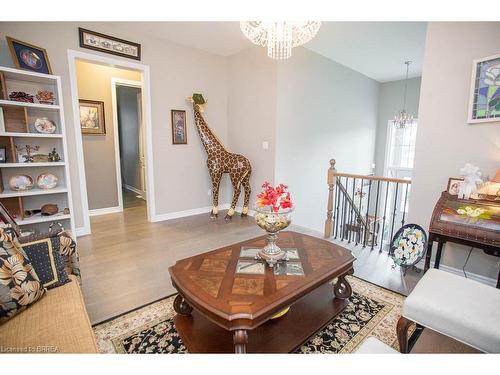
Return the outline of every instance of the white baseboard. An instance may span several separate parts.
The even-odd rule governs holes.
[[[497,280],[492,278],[477,274],[466,271],[467,278],[477,281],[490,286],[496,287]],[[456,275],[464,277],[464,273],[462,269],[459,269],[441,264],[440,263],[439,269]],[[420,261],[418,265],[420,269],[423,269],[423,264],[422,266]],[[430,267],[433,268],[434,266],[434,261],[431,261]]]
[[[116,207],[110,207],[97,209],[89,210],[89,215],[91,216],[95,216],[107,214],[122,212],[123,210],[123,208],[119,206],[114,206]]]
[[[151,220],[153,222],[157,222],[170,220],[184,217],[208,213],[212,211],[212,206],[208,206],[204,207],[182,211],[154,215]],[[223,204],[219,206],[219,210],[226,210],[230,208],[230,204]],[[254,216],[255,212],[254,210],[249,210],[248,215],[250,216]],[[237,212],[241,212],[242,207],[237,206],[236,209]]]
[[[140,190],[132,186],[125,184],[124,184],[121,186],[125,189],[130,191],[134,193],[142,196],[143,194],[144,193]]]
[[[90,228],[80,227],[75,229],[75,236],[78,237],[79,237],[91,234]]]

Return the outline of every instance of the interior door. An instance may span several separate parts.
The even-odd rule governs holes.
[[[142,112],[142,92],[137,94],[137,107],[139,130],[139,156],[138,160],[140,175],[141,187],[141,191],[142,199],[146,200],[146,180],[145,159],[144,155],[145,149],[145,143],[144,128]]]

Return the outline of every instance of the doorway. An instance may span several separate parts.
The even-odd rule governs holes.
[[[112,101],[114,122],[117,124],[117,132],[118,136],[117,143],[120,176],[118,190],[122,196],[122,204],[124,209],[128,208],[141,206],[145,205],[146,197],[146,182],[145,159],[144,152],[145,148],[144,141],[144,128],[142,112],[142,85],[140,81],[135,81],[118,78],[111,78]]]
[[[154,196],[154,181],[152,160],[151,116],[149,66],[78,51],[68,50],[68,55],[73,111],[76,115],[74,119],[74,124],[79,180],[78,188],[81,199],[83,226],[80,224],[77,229],[77,236],[90,234],[90,216],[123,211],[124,194],[132,193],[133,204],[141,203],[146,208],[141,211],[146,213],[149,222],[156,218]],[[122,165],[129,165],[122,162],[120,149],[119,112],[118,107],[121,88],[136,90],[132,107],[136,107],[135,122],[140,130],[136,138],[136,163],[139,167],[139,184],[125,184],[138,190],[134,192],[127,188],[123,194],[122,188],[127,179],[122,173]],[[79,89],[89,81],[98,94],[108,90],[110,99],[108,105],[103,99],[105,133],[98,135],[88,135],[83,132],[80,117],[80,100],[83,96]],[[78,65],[89,64],[94,68],[96,73],[85,79],[79,76]],[[99,79],[102,72],[112,70],[108,80],[104,82]],[[102,150],[106,145],[108,151],[106,155],[99,155],[96,151]],[[86,151],[86,143],[99,147]],[[126,72],[132,75],[124,76],[116,73],[115,71]],[[98,197],[97,203],[91,200],[91,196]],[[96,178],[96,171],[104,171],[104,173],[98,173]]]

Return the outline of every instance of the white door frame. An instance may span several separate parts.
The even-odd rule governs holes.
[[[75,50],[68,50],[68,60],[71,91],[72,108],[74,116],[73,122],[76,146],[76,152],[80,185],[80,196],[82,207],[82,211],[84,226],[77,229],[78,235],[85,235],[91,233],[85,170],[85,164],[83,150],[82,136],[80,128],[79,113],[79,100],[77,83],[76,64],[76,60],[81,60],[101,65],[106,65],[121,68],[135,70],[142,73],[142,107],[144,130],[146,139],[145,146],[146,181],[147,219],[151,222],[152,218],[156,216],[156,208],[154,190],[154,176],[152,142],[152,127],[150,81],[150,71],[149,66],[123,60]],[[121,185],[120,175],[117,175],[117,179]],[[117,137],[117,131],[114,136]],[[118,198],[121,199],[121,193]]]
[[[112,108],[113,116],[114,138],[115,158],[115,162],[117,181],[118,207],[117,212],[123,211],[123,201],[122,190],[121,171],[120,145],[119,138],[119,132],[117,100],[116,91],[118,86],[133,87],[141,89],[141,96],[142,94],[142,82],[130,80],[115,77],[111,77],[111,86]],[[139,125],[139,131],[142,131],[140,123]],[[90,214],[92,215],[92,211]]]

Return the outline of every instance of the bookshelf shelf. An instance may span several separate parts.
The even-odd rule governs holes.
[[[61,80],[59,76],[42,74],[0,66],[0,146],[5,149],[5,162],[0,164],[0,200],[8,210],[17,217],[16,221],[25,229],[32,229],[36,231],[48,230],[48,223],[61,221],[66,229],[70,229],[74,233],[74,220],[69,173],[69,165],[65,161],[67,154],[67,146],[62,101]],[[9,188],[9,180],[10,176],[25,174],[29,175],[35,180],[38,175],[45,172],[54,173],[59,179],[59,185],[52,189],[42,189],[35,187],[26,191],[14,191]],[[54,105],[49,104],[24,102],[9,100],[9,94],[14,91],[22,91],[36,97],[36,93],[43,90],[54,92]],[[24,160],[22,150],[27,144],[38,146],[36,154],[46,155],[55,148],[57,152],[63,160],[56,162],[41,162],[25,163],[19,160]],[[52,134],[36,133],[34,127],[35,119],[45,116],[56,124],[56,132]],[[61,213],[50,216],[44,216],[40,214],[29,216],[24,211],[27,206],[31,210],[40,208],[45,204],[57,204]],[[69,208],[69,214],[62,213],[65,208]]]

